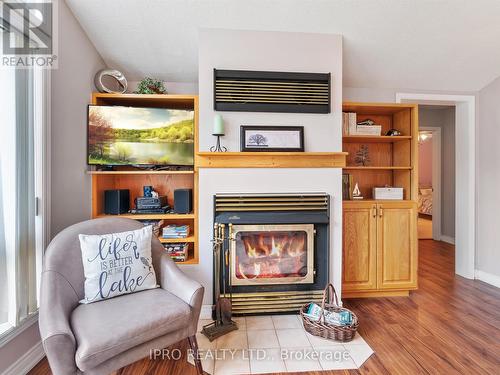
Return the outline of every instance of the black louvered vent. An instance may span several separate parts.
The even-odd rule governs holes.
[[[328,212],[329,208],[329,196],[325,193],[285,194],[219,194],[215,195],[215,212],[252,211],[256,212],[261,211],[323,211]]]
[[[270,112],[315,113],[330,113],[330,73],[307,73],[223,70],[214,69],[214,109],[218,111]]]

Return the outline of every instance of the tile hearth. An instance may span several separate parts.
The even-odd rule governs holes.
[[[267,373],[313,371],[351,369],[358,369],[374,352],[361,336],[357,334],[355,339],[348,343],[341,343],[312,336],[303,329],[301,318],[297,315],[277,315],[273,316],[258,316],[238,317],[234,318],[240,328],[212,342],[200,333],[196,334],[200,348],[204,370],[208,373],[214,375],[259,374]],[[199,333],[203,325],[210,323],[210,320],[200,320],[198,328]],[[192,356],[187,360],[192,364]]]

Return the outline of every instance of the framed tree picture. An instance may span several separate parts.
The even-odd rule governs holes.
[[[240,129],[241,152],[285,152],[287,151],[304,152],[304,126],[252,126],[242,125]]]

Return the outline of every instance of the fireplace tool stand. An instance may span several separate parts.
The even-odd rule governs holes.
[[[232,295],[230,279],[229,246],[230,241],[234,240],[232,233],[232,224],[229,224],[228,237],[225,237],[225,225],[216,223],[214,226],[214,238],[213,242],[214,260],[215,292],[215,297],[216,301],[215,308],[215,321],[204,326],[201,332],[211,341],[232,331],[238,329],[237,324],[232,319]],[[223,293],[221,297],[220,284],[220,280],[221,272],[220,267],[222,263],[222,273]],[[226,280],[227,276],[229,281],[229,292],[230,298],[227,298],[226,289]],[[228,276],[226,273],[226,268],[228,271]]]

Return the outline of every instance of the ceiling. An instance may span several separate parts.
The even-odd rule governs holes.
[[[198,69],[198,28],[217,28],[328,33],[342,34],[344,38],[344,87],[395,88],[458,91],[478,91],[500,75],[500,1],[496,0],[146,0],[65,0],[109,67],[115,67],[124,71],[130,80],[138,80],[147,75],[173,82],[196,82]]]

